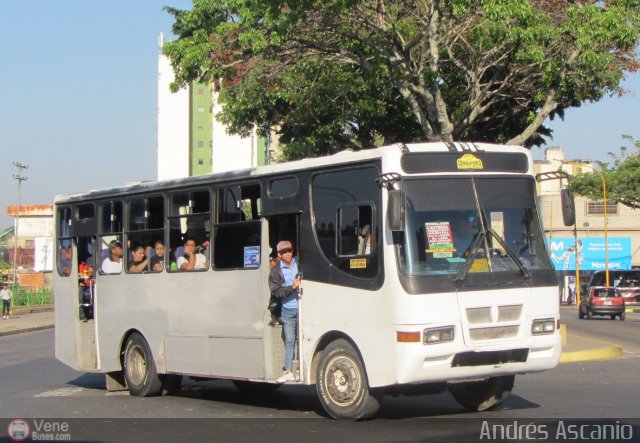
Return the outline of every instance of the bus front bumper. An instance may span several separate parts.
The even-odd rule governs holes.
[[[397,343],[396,383],[403,384],[441,382],[482,378],[513,374],[544,371],[556,367],[559,361],[561,352],[561,337],[557,331],[552,334],[534,337],[521,341],[488,345],[469,346],[455,342],[432,345],[424,345],[420,343]]]

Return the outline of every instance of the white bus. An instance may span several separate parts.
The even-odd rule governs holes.
[[[232,380],[239,389],[278,389],[284,353],[280,324],[272,322],[267,308],[269,263],[278,240],[291,240],[303,274],[294,383],[315,385],[324,410],[333,418],[358,419],[375,415],[384,394],[420,394],[448,390],[463,407],[483,411],[501,403],[513,387],[515,375],[555,368],[560,357],[558,286],[545,244],[537,207],[535,182],[529,150],[520,147],[465,143],[431,143],[391,146],[224,173],[142,184],[55,197],[58,272],[54,271],[56,358],[79,371],[107,373],[107,389],[127,388],[133,396],[153,396],[178,390],[183,376]],[[207,259],[201,270],[181,271],[175,266],[186,240],[191,238]],[[128,272],[137,246],[142,245],[152,259],[159,241],[165,247],[160,266],[147,266],[140,272]],[[100,264],[122,245],[122,272],[102,273]]]

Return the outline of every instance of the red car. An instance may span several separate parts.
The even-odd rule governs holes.
[[[619,289],[615,287],[597,286],[590,287],[587,295],[582,298],[579,308],[579,318],[582,319],[586,316],[588,320],[594,315],[609,315],[614,321],[617,315],[621,320],[625,320],[625,301]]]

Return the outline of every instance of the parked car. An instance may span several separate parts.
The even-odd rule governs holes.
[[[625,310],[626,306],[625,301],[619,289],[615,287],[597,286],[591,286],[586,296],[582,298],[579,308],[579,319],[585,318],[590,319],[594,315],[609,315],[614,321],[617,315],[621,320],[625,320]]]

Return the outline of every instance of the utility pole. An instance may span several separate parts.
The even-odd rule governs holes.
[[[15,221],[14,230],[14,242],[13,285],[16,286],[17,284],[17,276],[18,242],[20,206],[21,188],[21,183],[29,178],[22,176],[23,169],[28,169],[29,165],[24,165],[18,162],[13,162],[14,166],[18,169],[18,173],[13,175],[13,178],[17,180],[17,201]]]

